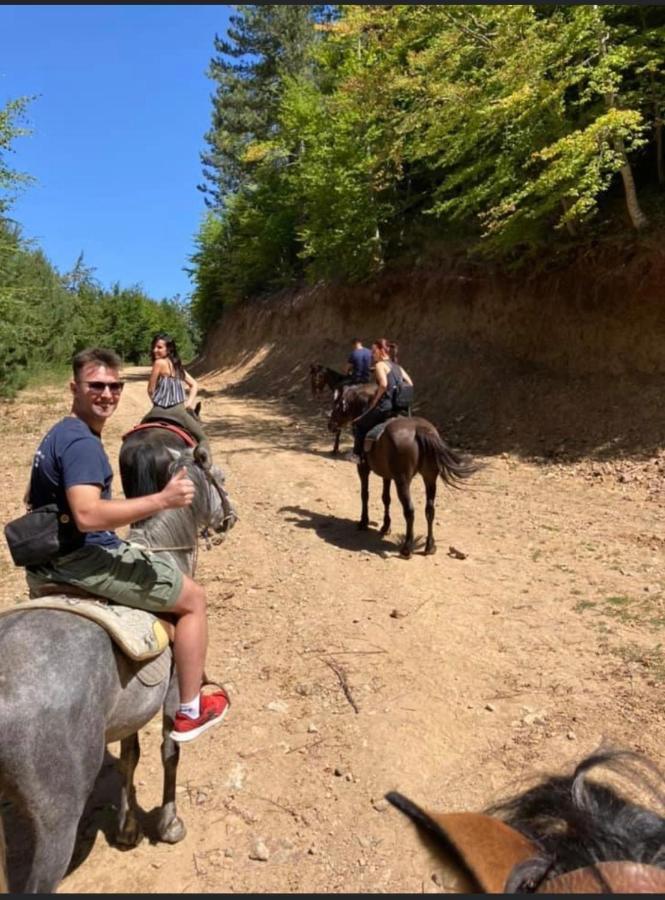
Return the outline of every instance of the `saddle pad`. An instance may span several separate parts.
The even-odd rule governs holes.
[[[161,654],[169,644],[169,638],[166,630],[157,617],[147,611],[101,601],[69,597],[63,594],[29,600],[0,611],[0,616],[19,611],[39,609],[55,609],[74,613],[86,617],[103,627],[123,651],[131,658],[138,661],[150,659]]]
[[[378,424],[368,431],[364,440],[364,451],[367,452],[371,449],[372,443],[379,439],[383,433],[390,419]]]
[[[170,677],[171,670],[172,654],[169,650],[164,650],[160,655],[144,662],[140,665],[136,671],[137,678],[146,686],[155,686],[160,684],[166,679]]]

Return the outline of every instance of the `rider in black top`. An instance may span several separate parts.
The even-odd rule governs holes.
[[[365,436],[376,425],[394,416],[393,403],[393,390],[398,383],[414,384],[409,375],[396,361],[397,345],[383,338],[372,343],[372,357],[375,364],[375,377],[377,384],[377,389],[366,412],[355,420],[353,425],[354,435],[354,444],[353,453],[349,458],[358,464],[362,455]]]

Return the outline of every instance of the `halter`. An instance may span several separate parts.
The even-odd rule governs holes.
[[[220,522],[222,526],[229,520],[237,521],[239,517],[232,506],[227,493],[220,483],[212,468],[211,462],[202,462],[194,453],[191,460],[203,473],[208,483],[214,487],[220,498],[224,515]],[[166,546],[152,546],[134,541],[128,542],[130,545],[153,552],[168,552],[185,551],[195,553],[191,568],[195,568],[198,555],[198,531],[197,538],[193,545]],[[174,426],[157,424],[156,426],[146,423],[131,430],[133,431],[148,427],[165,427],[169,430],[174,431],[182,437],[186,434]],[[209,523],[202,530],[200,535],[205,541],[207,550],[213,549],[209,531]],[[189,446],[196,446],[194,442]]]

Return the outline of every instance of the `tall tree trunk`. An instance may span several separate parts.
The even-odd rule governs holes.
[[[576,229],[573,221],[569,219],[566,221],[565,226],[568,233],[571,237],[577,237],[577,229]],[[567,198],[563,197],[561,199],[561,203],[564,213],[568,211],[570,207],[570,202]]]
[[[623,181],[626,205],[633,227],[638,230],[644,227],[648,224],[648,219],[642,211],[639,205],[632,170],[626,155],[623,140],[617,137],[614,141],[615,149],[622,157],[624,164],[620,170]]]
[[[655,105],[655,126],[656,148],[656,157],[658,180],[659,185],[665,185],[665,167],[663,157],[663,120],[657,102]]]
[[[622,137],[615,137],[612,142],[615,150],[621,157],[623,164],[620,170],[623,182],[626,205],[633,226],[637,231],[648,224],[648,220],[640,208],[631,167],[625,149],[625,145]],[[598,5],[593,4],[598,18],[598,35],[600,55],[604,58],[607,54],[607,46],[608,36]],[[617,102],[614,92],[605,93],[605,102],[607,109],[617,108]]]

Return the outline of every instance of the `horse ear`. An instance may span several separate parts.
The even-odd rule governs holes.
[[[448,814],[430,813],[421,809],[400,794],[392,792],[385,797],[414,821],[424,842],[437,851],[439,855],[443,852],[447,863],[455,869],[458,876],[469,878],[485,893],[503,893],[510,873],[516,865],[539,855],[538,848],[524,836],[500,820],[479,813],[452,813]]]

